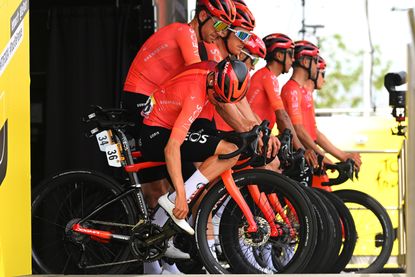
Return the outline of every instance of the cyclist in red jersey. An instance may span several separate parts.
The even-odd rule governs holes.
[[[290,80],[282,87],[281,97],[283,100],[285,109],[290,117],[296,133],[299,139],[308,151],[306,157],[308,164],[314,168],[318,168],[318,163],[316,153],[324,156],[324,152],[315,144],[316,137],[315,128],[315,120],[309,117],[305,117],[304,113],[308,111],[312,105],[310,96],[307,92],[306,88],[304,87],[308,79],[315,79],[317,75],[317,65],[319,50],[317,46],[307,41],[300,41],[295,42],[294,55],[295,60],[293,64],[293,73]]]
[[[209,101],[215,105],[219,102],[236,102],[245,96],[249,83],[250,77],[246,66],[238,60],[224,60],[218,64],[211,62],[203,62],[190,66],[184,71],[165,84],[154,93],[155,104],[153,109],[144,121],[140,140],[143,155],[146,159],[156,161],[166,161],[167,168],[175,190],[171,196],[164,195],[159,198],[158,202],[169,214],[177,225],[192,235],[193,230],[185,219],[188,213],[187,201],[196,190],[198,185],[205,184],[219,176],[222,172],[236,164],[238,157],[227,160],[219,160],[218,155],[235,151],[237,147],[233,144],[201,131],[196,133],[189,132],[191,125]],[[184,183],[181,171],[181,162],[203,162],[198,170]],[[174,201],[174,205],[168,201]]]
[[[350,153],[343,151],[335,146],[315,125],[315,130],[316,138],[315,143],[319,146],[325,151],[341,161],[345,161],[348,159],[354,160],[356,169],[359,170],[361,165],[361,158],[359,153]],[[326,63],[323,58],[319,55],[317,77],[313,80],[310,79],[306,81],[305,86],[306,89],[311,98],[312,105],[310,109],[308,109],[309,112],[304,114],[304,116],[309,117],[313,117],[315,123],[314,102],[312,94],[314,89],[318,90],[322,88],[324,84],[325,80],[325,75]]]
[[[201,55],[202,60],[215,60],[219,57],[235,57],[240,59],[245,57],[241,50],[245,48],[245,44],[251,40],[252,33],[251,32],[255,26],[255,19],[248,7],[242,0],[234,1],[237,13],[236,18],[222,40],[218,40],[215,42],[216,48],[212,45],[209,49],[202,46],[200,46],[201,52],[205,54],[205,56]],[[215,129],[215,125],[213,122],[213,117],[219,117],[218,112],[222,117],[224,113],[230,116],[226,120],[233,130],[240,131],[247,131],[260,122],[259,118],[254,114],[245,98],[236,104],[220,104],[216,107],[216,111],[212,107],[204,110],[195,124],[199,128],[205,128]],[[269,155],[278,151],[279,145],[279,141],[273,138],[269,141]]]
[[[198,47],[198,42],[204,41],[212,44],[228,26],[235,20],[236,14],[236,10],[232,0],[197,0],[196,14],[192,21],[188,24],[180,23],[174,23],[160,29],[147,40],[140,49],[133,61],[127,75],[124,87],[124,98],[123,105],[133,112],[133,119],[137,124],[136,128],[131,131],[136,138],[139,134],[139,128],[142,120],[141,113],[150,96],[160,85],[174,76],[186,66],[195,63],[200,62]]]
[[[264,43],[261,38],[256,35],[252,33],[249,41],[245,44],[244,48],[239,56],[239,60],[245,63],[245,64],[250,71],[255,69],[255,65],[256,65],[260,58],[265,58],[266,52],[266,47]],[[222,131],[231,131],[234,129],[226,123],[219,114],[215,112],[214,115],[214,119],[217,130]],[[259,121],[266,118],[259,117]],[[252,110],[258,115],[258,113],[253,108]],[[250,88],[252,85],[252,79],[251,82]],[[272,125],[269,126],[272,128]],[[249,102],[244,101],[247,103]],[[249,93],[249,88],[248,91]]]
[[[200,62],[198,50],[198,41],[205,41],[210,43],[219,38],[221,33],[234,21],[236,14],[235,6],[231,0],[197,0],[196,14],[192,21],[188,24],[178,23],[174,23],[160,29],[147,40],[140,49],[133,61],[128,72],[124,87],[123,100],[123,106],[129,110],[131,114],[131,120],[136,123],[134,128],[129,128],[128,132],[135,138],[139,138],[140,128],[142,124],[143,117],[150,107],[151,103],[149,96],[164,82],[168,80],[182,70],[187,65]],[[167,190],[168,184],[165,180],[159,180],[143,187],[150,208],[154,208],[157,204],[157,198],[153,196]],[[148,181],[159,179],[160,175],[163,171],[156,168],[142,174],[144,179]],[[159,273],[155,263],[154,268],[147,273]],[[166,256],[169,252],[174,247],[169,247]]]

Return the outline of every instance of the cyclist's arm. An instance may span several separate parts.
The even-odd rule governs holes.
[[[256,118],[247,118],[241,114],[240,110],[238,108],[235,104],[230,104],[218,103],[215,107],[216,110],[226,123],[232,127],[235,131],[240,132],[245,132],[251,130],[257,123],[257,122]]]
[[[306,130],[303,124],[294,124],[294,128],[296,131],[298,137],[301,142],[306,148],[306,149],[310,149],[314,151],[316,153],[320,155],[324,156],[325,154],[318,146],[313,140]]]
[[[357,153],[350,153],[343,151],[338,148],[322,133],[317,129],[317,139],[316,141],[318,145],[328,153],[329,153],[336,158],[341,161],[345,161],[350,158],[354,160],[357,168],[359,169],[361,165],[361,159],[359,154]]]
[[[285,109],[279,109],[275,111],[277,124],[278,129],[281,134],[285,129],[290,129],[293,136],[293,145],[294,149],[298,149],[302,148],[305,149],[305,148],[298,138],[297,134],[293,125]]]
[[[166,146],[164,150],[165,156],[166,166],[174,187],[176,191],[177,197],[182,198],[180,199],[186,198],[184,183],[181,170],[181,156],[180,152],[181,142],[174,138],[170,137]]]
[[[236,103],[236,106],[241,114],[248,120],[252,122],[256,122],[256,124],[261,124],[261,120],[260,119],[253,111],[250,106],[246,97],[243,98],[243,99]]]
[[[185,139],[186,136],[191,125],[200,113],[203,107],[205,99],[200,96],[206,93],[197,86],[183,88],[182,93],[186,95],[186,92],[189,92],[187,97],[183,101],[180,113],[175,120],[168,142],[164,150],[167,169],[177,194],[175,202],[175,216],[180,219],[185,217],[188,210],[185,191],[183,178],[181,168],[181,157],[180,148]],[[180,215],[178,217],[176,213]]]

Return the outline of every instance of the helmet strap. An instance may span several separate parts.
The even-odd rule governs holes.
[[[273,60],[280,64],[282,64],[282,71],[283,73],[286,72],[286,52],[280,51],[276,50],[278,51],[275,51],[274,57]],[[282,61],[276,58],[276,56],[278,52],[282,52],[284,53],[284,57]]]
[[[311,73],[312,63],[311,65],[312,61],[312,57],[306,57],[308,58],[310,62],[308,67],[304,66],[300,61],[298,64],[299,66],[306,70],[308,74],[308,78],[306,79],[310,79],[314,81],[311,77]],[[302,59],[306,58],[304,57],[304,56],[300,58]]]

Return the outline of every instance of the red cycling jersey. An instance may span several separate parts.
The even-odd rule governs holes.
[[[124,86],[125,91],[140,93],[149,96],[163,83],[181,71],[187,65],[200,62],[197,39],[195,31],[188,25],[183,23],[174,23],[160,29],[147,40],[136,55],[130,68]]]
[[[199,42],[199,49],[200,57],[202,61],[214,61],[218,63],[223,60],[223,56],[222,56],[220,51],[216,44],[214,43],[201,42],[200,44]]]
[[[207,61],[191,65],[185,68],[185,70],[164,84],[157,90],[153,93],[154,102],[154,106],[148,117],[144,119],[144,124],[151,126],[157,126],[172,130],[171,137],[182,143],[191,125],[209,102],[206,91],[206,80],[208,73],[215,69],[216,63]]]
[[[309,91],[302,87],[295,81],[291,79],[284,86],[282,90],[281,96],[286,110],[291,119],[293,125],[298,124],[302,124],[307,132],[314,141],[317,139],[316,124],[315,117],[314,104],[313,100],[312,91]]]
[[[214,61],[218,63],[219,62],[223,60],[223,58],[219,49],[215,43],[210,43],[202,42],[200,43],[199,44],[199,51],[201,60],[206,61]],[[199,118],[206,119],[210,121],[212,121],[216,112],[214,106],[209,102],[204,108],[200,115],[199,114]]]
[[[276,121],[276,117],[275,113],[277,110],[284,109],[284,105],[281,98],[280,94],[279,83],[277,78],[274,73],[270,71],[266,66],[256,72],[253,76],[251,80],[251,84],[249,89],[247,93],[247,99],[252,109],[262,120],[266,119],[270,121],[270,128],[274,128],[273,127]]]

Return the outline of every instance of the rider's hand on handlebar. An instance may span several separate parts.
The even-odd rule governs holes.
[[[312,150],[311,149],[307,149],[306,151],[305,149],[304,157],[308,165],[312,167],[313,168],[317,169],[319,166],[317,157],[316,153]]]
[[[268,142],[268,145],[267,158],[275,157],[278,153],[279,150],[281,146],[281,144],[279,140],[276,136],[270,136],[270,138]]]
[[[173,209],[173,213],[176,218],[179,219],[185,219],[189,211],[188,205],[185,197],[177,195],[175,201],[175,208]]]
[[[348,159],[352,159],[354,162],[354,166],[356,171],[360,171],[361,163],[362,165],[361,157],[359,153],[346,153],[346,155],[344,161],[346,161]]]

